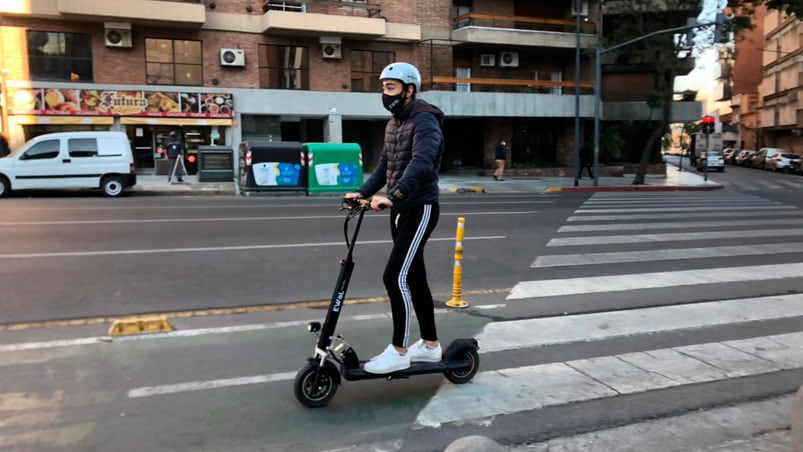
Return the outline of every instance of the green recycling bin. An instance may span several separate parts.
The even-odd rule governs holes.
[[[359,143],[304,143],[303,147],[308,159],[307,169],[308,173],[308,193],[343,192],[356,191],[363,183],[363,170],[361,149]]]

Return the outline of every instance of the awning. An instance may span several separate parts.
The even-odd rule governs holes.
[[[69,116],[49,115],[45,116],[23,115],[12,115],[13,123],[20,125],[112,125],[114,122],[114,118],[110,116]]]
[[[179,126],[232,126],[233,120],[226,118],[186,118],[156,117],[121,117],[120,120],[122,125],[156,125]]]

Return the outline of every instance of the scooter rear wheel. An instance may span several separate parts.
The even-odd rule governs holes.
[[[310,362],[297,373],[294,384],[294,393],[299,402],[308,407],[315,408],[325,406],[334,396],[340,383],[339,374],[334,365],[328,362],[321,368],[315,363]]]
[[[469,366],[465,368],[457,370],[451,370],[444,372],[444,376],[451,382],[457,384],[463,384],[469,382],[477,372],[479,368],[479,356],[476,350],[464,349],[463,353],[459,354],[453,358],[456,360],[466,360],[469,362]]]

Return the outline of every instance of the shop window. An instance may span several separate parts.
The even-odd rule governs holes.
[[[309,53],[306,47],[267,45],[259,45],[258,58],[260,88],[309,90]]]
[[[28,30],[26,33],[30,76],[32,80],[51,80],[84,82],[93,80],[91,34],[81,34],[38,31]]]
[[[70,157],[93,157],[97,155],[98,151],[97,140],[93,138],[89,138],[85,139],[68,139],[68,150]]]
[[[146,80],[147,84],[167,85],[203,86],[202,68],[203,62],[201,41],[145,38],[146,48]]]
[[[378,78],[382,70],[386,66],[395,60],[395,53],[391,52],[379,52],[354,50],[350,52],[351,66],[351,92],[381,92],[381,84]]]
[[[47,140],[35,144],[22,155],[21,160],[50,159],[52,159],[57,157],[59,153],[59,148],[60,144],[59,140]]]

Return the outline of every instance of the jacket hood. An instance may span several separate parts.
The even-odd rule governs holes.
[[[399,114],[398,119],[403,120],[414,116],[420,113],[428,112],[434,114],[440,124],[442,122],[445,114],[437,107],[426,102],[426,101],[420,99],[416,99],[412,102]]]

